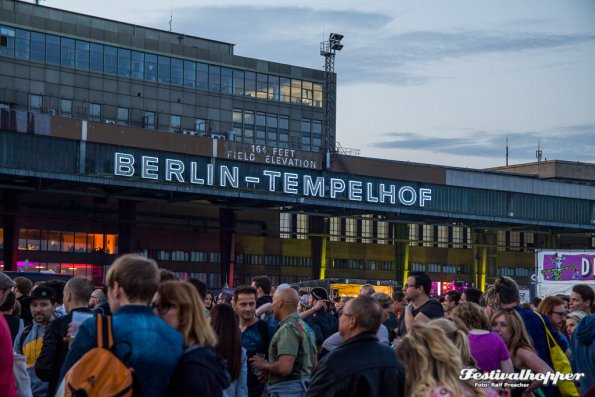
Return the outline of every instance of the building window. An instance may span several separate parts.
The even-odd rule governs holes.
[[[432,225],[423,225],[423,236],[419,236],[422,237],[419,239],[423,240],[423,246],[426,247],[431,247],[433,246],[434,236],[434,226]]]
[[[364,215],[362,220],[361,221],[361,232],[360,234],[362,238],[362,242],[365,243],[370,243],[372,242],[371,237],[373,237],[373,222],[371,219],[372,215]]]
[[[117,124],[126,126],[129,122],[129,110],[130,109],[126,108],[119,107],[117,111]]]
[[[296,221],[296,227],[297,239],[307,239],[308,237],[308,232],[309,220],[308,215],[302,214],[297,214]]]
[[[180,132],[181,130],[181,116],[177,115],[170,115],[170,132]]]
[[[72,101],[70,100],[65,99],[61,99],[60,106],[60,114],[63,116],[68,117],[72,117]]]
[[[41,111],[42,107],[42,97],[43,96],[39,95],[30,94],[29,100],[29,104],[30,110],[35,111]]]
[[[351,218],[347,218],[345,221],[345,234],[346,238],[345,241],[348,242],[354,242],[356,241],[355,237],[357,236],[357,223],[356,219]]]
[[[286,212],[281,212],[280,215],[280,238],[291,238],[291,214]]]
[[[330,241],[340,241],[341,229],[341,219],[336,217],[332,217],[334,218],[330,218],[329,222],[330,236]]]
[[[146,111],[144,114],[143,122],[144,128],[149,129],[155,129],[156,126],[155,113]]]
[[[101,106],[100,104],[90,103],[89,106],[89,112],[90,120],[95,121],[100,121],[101,113]]]

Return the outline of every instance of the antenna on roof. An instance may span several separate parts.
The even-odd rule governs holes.
[[[509,164],[509,150],[508,139],[508,135],[506,138],[506,166],[510,165]]]
[[[542,160],[542,150],[540,148],[540,142],[538,139],[538,147],[536,153],[536,157],[538,162],[541,162]]]
[[[169,32],[172,32],[172,28],[173,14],[173,0],[170,3],[170,13],[169,28]]]

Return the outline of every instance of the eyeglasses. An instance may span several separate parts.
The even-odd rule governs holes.
[[[174,305],[170,305],[166,303],[158,303],[154,302],[151,304],[151,308],[159,314],[161,315],[165,315],[172,307]]]
[[[552,313],[556,314],[562,317],[566,317],[568,313],[564,311],[560,312],[552,311]]]
[[[404,284],[403,289],[408,289],[406,288],[412,287],[416,288],[418,286],[414,284]]]

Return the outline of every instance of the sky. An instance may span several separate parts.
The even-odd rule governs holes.
[[[43,5],[166,30],[172,25],[172,31],[235,44],[236,55],[324,70],[324,59],[320,54],[320,44],[331,32],[343,34],[344,49],[337,53],[335,63],[337,78],[337,140],[344,148],[359,149],[361,156],[471,168],[486,168],[506,165],[506,141],[509,145],[509,164],[534,162],[539,144],[544,159],[595,163],[595,1],[589,0],[344,0],[340,2],[327,0],[172,0],[168,1],[140,0],[43,0]]]

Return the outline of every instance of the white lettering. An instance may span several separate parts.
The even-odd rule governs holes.
[[[374,196],[373,193],[373,184],[369,182],[367,183],[366,196],[366,201],[368,202],[377,203],[379,200],[379,198]]]
[[[166,159],[165,164],[166,171],[165,176],[167,181],[172,181],[172,175],[176,175],[175,176],[178,182],[183,183],[184,179],[182,174],[184,171],[185,167],[182,161],[173,159]]]
[[[271,171],[265,170],[262,174],[269,177],[269,191],[274,192],[275,190],[275,179],[281,176],[281,173],[276,171]]]
[[[115,152],[115,157],[114,174],[117,176],[123,176],[130,177],[134,175],[135,171],[134,166],[135,160],[133,156],[129,154]]]
[[[337,195],[337,193],[341,193],[345,191],[345,183],[342,179],[332,178],[331,177],[330,184],[330,197],[334,199]]]
[[[297,194],[298,192],[297,188],[298,184],[297,177],[298,179],[298,174],[290,173],[284,173],[283,190],[284,193],[291,194]]]
[[[304,175],[304,196],[315,196],[324,197],[324,188],[325,186],[323,177],[317,177],[315,184],[310,175]]]
[[[358,181],[350,181],[352,180],[348,181],[349,186],[348,199],[354,201],[362,201],[362,190],[361,185],[362,187],[362,182]]]
[[[213,186],[214,180],[214,165],[212,164],[207,164],[207,183],[209,186]],[[218,140],[214,140],[215,143]]]
[[[432,190],[430,189],[424,188],[420,188],[419,191],[419,198],[420,196],[419,203],[420,207],[424,207],[426,201],[431,201],[432,197]]]
[[[399,201],[403,204],[409,206],[415,204],[417,197],[416,191],[411,187],[409,186],[404,186],[399,189]],[[411,196],[408,200],[405,196],[407,192]]]
[[[146,156],[142,156],[141,178],[146,179],[154,179],[154,180],[158,179],[158,158],[154,157]]]
[[[381,203],[384,203],[386,198],[389,198],[391,204],[395,204],[396,202],[396,189],[395,185],[389,185],[389,190],[385,190],[385,184],[380,183],[382,184],[378,185],[380,186],[379,197]]]
[[[205,184],[204,179],[200,178],[198,178],[197,171],[197,163],[195,162],[191,162],[190,181],[191,184]]]
[[[220,186],[223,187],[227,186],[227,181],[229,181],[230,185],[235,188],[239,187],[239,167],[232,167],[232,173],[227,166],[222,165],[220,168]]]

